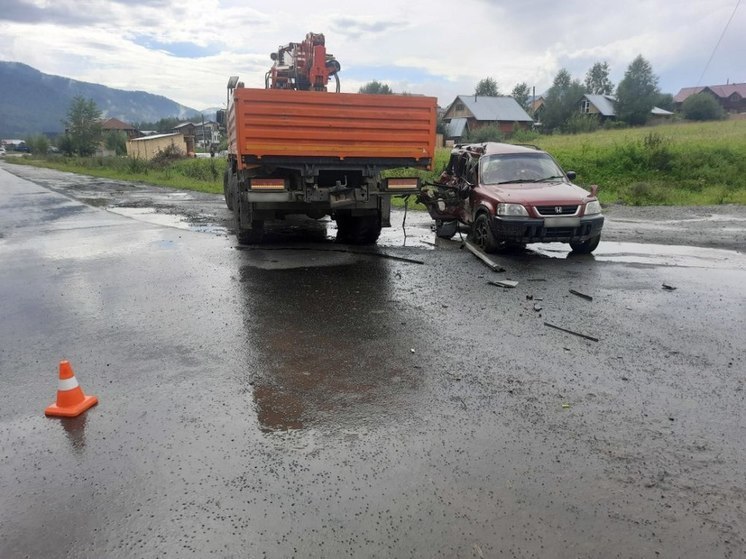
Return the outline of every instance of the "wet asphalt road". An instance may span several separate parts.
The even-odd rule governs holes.
[[[110,200],[118,187],[130,203],[82,202],[61,194],[79,182],[82,198],[92,179],[29,170],[39,185],[11,174],[0,171],[0,557],[743,557],[746,552],[746,451],[744,401],[746,309],[746,256],[735,251],[602,242],[596,257],[571,257],[563,247],[549,245],[498,258],[507,271],[493,274],[456,242],[434,241],[425,215],[408,214],[406,247],[400,226],[387,231],[373,254],[333,243],[333,224],[296,224],[271,233],[268,245],[239,249],[224,227],[226,211],[215,197],[173,191],[154,200],[150,189],[99,183],[96,198]],[[43,409],[55,399],[57,363],[69,358],[85,391],[97,395],[101,403],[76,420],[45,419]],[[152,211],[167,198],[188,199],[193,212]],[[545,327],[544,321],[599,338],[594,342]],[[502,289],[486,283],[500,278],[519,281],[515,289]],[[570,288],[592,296],[592,302],[568,293]],[[381,255],[420,260],[420,265]]]

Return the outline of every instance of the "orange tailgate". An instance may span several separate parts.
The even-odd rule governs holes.
[[[239,156],[248,155],[260,158],[266,156],[403,159],[422,161],[421,165],[429,165],[434,158],[436,115],[436,98],[417,96],[355,94],[288,90],[239,88],[234,91],[235,116],[231,115],[229,128],[237,128],[235,149]]]

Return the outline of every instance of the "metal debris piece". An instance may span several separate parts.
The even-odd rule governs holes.
[[[497,281],[488,281],[488,284],[500,287],[507,288],[513,288],[517,286],[519,282],[511,280],[499,280]]]
[[[537,303],[536,302],[533,306],[533,310],[537,312],[539,312],[542,310],[542,306]]]
[[[580,333],[567,329],[554,325],[545,321],[544,324],[545,326],[559,330],[563,332],[567,333],[596,342],[599,342],[599,339],[585,334]]]
[[[477,247],[468,241],[464,241],[463,245],[473,254],[485,263],[492,271],[497,272],[505,272],[504,268],[499,265],[493,261],[483,252]]]
[[[573,289],[568,290],[572,294],[582,298],[586,300],[591,301],[593,300],[593,297],[589,295],[579,292]]]
[[[414,264],[425,265],[424,261],[397,256],[381,252],[377,252],[366,250],[357,250],[338,248],[294,247],[279,247],[257,246],[236,246],[235,249],[243,252],[256,251],[302,251],[325,252],[333,252],[346,253],[360,255],[364,255],[377,257]]]
[[[677,289],[677,287],[671,285],[663,282],[662,287],[665,290],[672,291]]]
[[[567,403],[563,403],[562,406],[563,409],[569,409],[571,408],[571,404]]]

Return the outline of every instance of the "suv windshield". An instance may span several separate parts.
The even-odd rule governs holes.
[[[550,156],[544,153],[522,153],[518,154],[509,154],[501,155],[495,154],[482,157],[480,161],[480,175],[482,184],[497,184],[521,182],[536,182],[555,179],[565,179],[564,173]]]

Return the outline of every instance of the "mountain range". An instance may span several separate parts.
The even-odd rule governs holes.
[[[0,138],[22,138],[36,133],[53,134],[64,132],[64,120],[74,97],[79,96],[93,100],[101,111],[104,118],[116,118],[128,123],[139,122],[156,122],[162,118],[177,117],[186,120],[201,116],[200,112],[162,96],[139,91],[128,91],[43,73],[23,63],[0,61]]]

